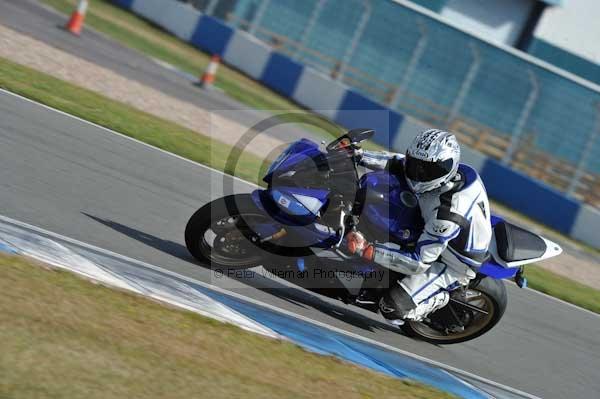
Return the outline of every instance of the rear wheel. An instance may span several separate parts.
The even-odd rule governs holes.
[[[204,206],[194,213],[188,222],[185,232],[186,245],[191,254],[198,260],[209,265],[223,267],[230,269],[239,269],[253,267],[261,264],[265,252],[255,244],[260,237],[249,227],[262,223],[272,223],[271,219],[266,216],[254,203],[250,194],[240,194],[220,198]]]
[[[451,294],[451,299],[448,305],[432,314],[424,322],[408,321],[402,326],[403,331],[411,336],[417,337],[425,341],[437,344],[450,344],[464,342],[478,337],[487,332],[497,324],[503,315],[507,305],[507,296],[506,289],[502,281],[484,277],[482,280],[473,282],[464,292],[456,291]]]

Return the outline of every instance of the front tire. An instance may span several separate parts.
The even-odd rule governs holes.
[[[467,290],[476,300],[468,302],[471,305],[486,311],[486,315],[480,314],[476,311],[471,311],[473,319],[469,325],[465,327],[464,331],[442,331],[423,322],[407,321],[401,328],[406,334],[434,344],[453,344],[468,341],[476,338],[482,335],[494,327],[501,319],[506,309],[507,303],[507,295],[506,288],[502,280],[498,280],[490,278],[484,278],[479,281],[472,282]],[[434,320],[439,312],[448,312],[448,306],[452,306],[456,307],[457,305],[450,302],[447,306],[430,315],[430,319]],[[469,309],[463,308],[464,311],[469,312]]]
[[[189,252],[200,262],[208,265],[230,269],[240,269],[253,267],[261,264],[264,253],[260,248],[251,241],[256,235],[250,229],[251,222],[270,219],[255,205],[250,194],[238,194],[220,198],[205,205],[194,213],[187,223],[185,231],[185,241]]]

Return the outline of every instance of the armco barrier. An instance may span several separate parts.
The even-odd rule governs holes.
[[[266,67],[264,70],[260,80],[264,84],[277,92],[287,97],[292,97],[297,85],[303,70],[303,66],[284,55],[276,52],[272,52]]]
[[[147,0],[141,1],[127,0],[125,1],[117,1],[117,3],[129,3],[133,11],[137,14],[153,22],[183,40],[190,41],[198,25],[199,20],[202,14],[189,4],[178,2],[170,2],[166,8],[164,0]],[[176,25],[171,21],[177,21]]]
[[[311,68],[304,68],[303,72],[292,97],[296,102],[309,109],[317,110],[325,116],[331,119],[335,119],[337,111],[336,106],[341,103],[345,94],[348,89],[346,86]]]
[[[281,94],[291,98],[303,106],[321,113],[347,128],[360,127],[372,127],[379,131],[378,142],[402,152],[410,140],[423,124],[389,109],[318,72],[276,51],[245,32],[236,30],[217,19],[202,14],[190,6],[175,0],[111,0],[117,5],[131,10],[204,51],[222,56],[225,62],[254,78]],[[463,159],[479,171],[491,197],[524,214],[546,225],[596,248],[600,248],[600,236],[597,232],[600,225],[600,212],[569,198],[546,185],[537,181],[475,151],[465,147],[463,151]]]
[[[390,148],[399,129],[402,122],[403,116],[395,111],[389,109],[352,90],[348,89],[337,108],[338,110],[334,120],[341,125],[351,129],[353,128],[368,127],[375,129],[378,133],[374,138],[376,142],[388,148]]]
[[[573,226],[569,234],[574,239],[579,240],[597,248],[600,247],[600,236],[599,232],[600,220],[600,211],[585,204],[580,207]]]
[[[253,36],[240,30],[234,32],[225,52],[223,58],[226,63],[238,69],[243,71],[249,76],[256,80],[260,79],[271,56],[271,48],[264,43]]]
[[[195,31],[191,39],[191,43],[197,47],[209,53],[222,56],[225,52],[227,46],[233,34],[233,29],[229,27],[217,19],[207,16],[202,16],[198,23]]]
[[[566,197],[561,193],[546,185],[535,181],[526,175],[508,168],[495,160],[487,159],[480,174],[485,184],[488,194],[493,198],[535,219],[540,220],[549,226],[565,234],[569,234],[573,227],[577,214],[581,207],[580,203]]]
[[[113,3],[123,8],[130,9],[132,8],[133,4],[136,0],[111,0]]]

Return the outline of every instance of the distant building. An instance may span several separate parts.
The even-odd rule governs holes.
[[[600,85],[600,1],[594,0],[410,0],[414,3],[434,11],[450,23],[466,31],[489,40],[518,48],[559,67]],[[400,4],[403,0],[395,0]]]
[[[336,18],[348,18],[351,7],[359,16],[363,11],[364,3],[370,3],[375,11],[386,8],[385,3],[402,5],[415,4],[435,12],[442,20],[469,33],[493,42],[514,47],[526,52],[590,81],[600,85],[600,0],[179,0],[190,3],[200,10],[227,21],[243,29],[248,29],[251,21],[255,20],[265,4],[269,10],[265,23],[273,31],[285,31],[284,35],[296,40],[302,40],[300,33],[317,4],[327,4],[324,8],[323,19],[327,19],[327,9],[336,2],[343,14],[330,16],[332,26],[336,25]],[[359,17],[352,13],[349,24],[353,26],[358,24]],[[327,49],[328,54],[333,50]]]
[[[545,0],[541,1],[535,0],[410,0],[414,3],[420,5],[438,13],[449,22],[476,35],[483,36],[490,40],[520,48],[524,48],[529,41],[536,26],[547,7],[561,4],[561,0]]]
[[[533,55],[580,76],[595,83],[600,84],[600,0],[565,0],[561,7],[553,7],[544,12],[540,21],[537,25],[532,40],[526,50]]]

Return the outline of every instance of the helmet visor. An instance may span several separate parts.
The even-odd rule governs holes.
[[[449,174],[452,170],[453,166],[453,159],[448,159],[443,161],[431,162],[414,158],[410,156],[406,156],[405,163],[405,173],[407,178],[417,182],[428,182],[442,177]]]

